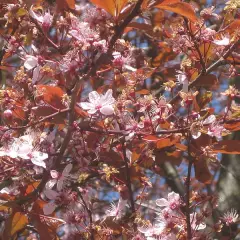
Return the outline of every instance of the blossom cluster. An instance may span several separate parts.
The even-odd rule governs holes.
[[[0,73],[2,82],[0,93],[1,122],[0,127],[0,198],[1,206],[0,213],[5,225],[0,235],[5,239],[14,239],[26,236],[30,239],[56,239],[62,234],[61,239],[88,239],[179,240],[192,239],[196,240],[218,238],[227,231],[231,239],[237,236],[236,227],[239,221],[238,213],[233,205],[223,210],[217,192],[219,188],[217,181],[221,181],[223,167],[221,154],[240,154],[238,140],[231,138],[233,132],[239,130],[239,116],[240,110],[238,85],[229,84],[229,80],[238,75],[239,55],[239,35],[238,4],[228,0],[225,9],[211,7],[205,8],[201,2],[198,7],[185,1],[141,1],[75,1],[65,0],[52,3],[48,1],[27,2],[17,1],[13,4],[1,4],[1,37],[4,47],[0,55],[1,60]]]

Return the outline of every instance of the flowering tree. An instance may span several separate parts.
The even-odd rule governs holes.
[[[239,48],[240,24],[239,15],[240,1],[234,0],[224,2],[218,1],[210,7],[203,1],[159,0],[97,0],[85,1],[65,0],[12,1],[1,4],[1,75],[0,104],[1,108],[0,185],[1,239],[40,239],[44,240],[59,239],[180,239],[237,239],[238,229],[238,211],[228,204],[226,209],[221,209],[217,206],[228,199],[219,199],[217,184],[221,178],[218,171],[228,171],[221,163],[223,156],[240,154],[240,140],[232,136],[240,130],[238,85],[234,83],[240,61]],[[232,178],[237,178],[237,173],[231,172]],[[239,202],[239,191],[234,200]],[[239,162],[235,167],[239,169]]]

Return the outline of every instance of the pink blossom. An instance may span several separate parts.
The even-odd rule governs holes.
[[[2,147],[0,150],[0,156],[8,156],[12,158],[16,158],[19,157],[25,160],[31,160],[32,163],[38,166],[46,168],[46,165],[44,161],[48,158],[48,154],[37,150],[33,145],[33,136],[29,135],[25,135],[19,138],[14,138],[13,142],[9,145],[6,147]]]
[[[203,121],[204,126],[205,125],[209,124],[208,129],[208,130],[207,134],[213,137],[220,138],[222,137],[222,133],[225,132],[227,132],[227,130],[217,122],[216,117],[213,115],[211,115]]]
[[[106,210],[106,215],[109,216],[115,217],[117,219],[121,218],[121,217],[123,214],[124,208],[125,208],[127,204],[127,200],[124,200],[121,198],[120,197],[117,205],[117,207],[115,203],[111,203],[111,205],[107,211]]]
[[[144,227],[140,227],[139,226],[138,231],[144,234],[147,240],[152,240],[156,239],[155,236],[158,236],[163,233],[164,229],[166,228],[166,224],[163,222],[161,222],[154,225],[151,225],[146,227],[142,226]]]
[[[228,226],[235,223],[239,220],[239,216],[236,210],[235,209],[231,209],[231,210],[225,213],[222,219],[225,223]]]
[[[197,214],[196,213],[192,213],[191,215],[190,213],[191,226],[193,230],[202,230],[206,228],[206,224],[198,221],[197,216]]]
[[[41,16],[37,14],[33,11],[32,6],[31,7],[29,11],[30,16],[35,19],[42,24],[43,29],[47,31],[51,25],[52,23],[53,18],[51,14],[48,12],[47,12],[43,15]]]
[[[167,199],[163,198],[159,199],[156,200],[156,204],[160,207],[166,207],[172,209],[170,210],[175,210],[179,208],[181,204],[180,199],[180,198],[179,194],[175,193],[176,192],[172,192],[168,194],[168,198]]]
[[[24,63],[24,67],[28,70],[30,70],[34,68],[38,65],[38,58],[34,56],[30,55],[28,55],[27,54],[26,59]]]
[[[87,110],[89,114],[94,114],[98,112],[99,111],[104,115],[112,115],[114,112],[113,103],[114,105],[115,100],[112,95],[112,91],[110,88],[104,95],[97,93],[99,92],[94,91],[90,92],[89,95],[89,102],[83,102],[79,103],[79,106],[85,110]]]

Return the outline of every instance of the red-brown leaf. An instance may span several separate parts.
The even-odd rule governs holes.
[[[194,162],[195,176],[197,180],[203,183],[208,184],[211,182],[212,178],[212,176],[208,168],[206,159],[202,158]]]
[[[41,85],[37,85],[37,93],[41,96],[42,96],[44,101],[49,104],[58,109],[64,109],[66,108],[62,101],[62,98],[64,94],[64,92],[60,87],[54,86]]]
[[[212,151],[215,153],[233,154],[240,154],[240,141],[238,140],[223,140],[216,143],[212,146]]]
[[[191,5],[187,3],[178,1],[164,0],[165,1],[161,1],[161,3],[154,6],[161,9],[166,10],[179,14],[184,17],[188,18],[190,21],[195,22],[197,21],[197,18],[195,13]]]
[[[118,16],[123,8],[127,4],[128,0],[96,0],[91,0],[92,3],[99,7],[104,9],[105,10],[113,16]]]
[[[216,88],[217,84],[218,86],[218,81],[217,77],[213,74],[207,74],[209,75],[204,75],[199,78],[195,85],[196,86],[206,87],[210,89],[212,89]]]

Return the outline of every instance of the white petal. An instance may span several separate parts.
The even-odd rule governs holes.
[[[91,114],[95,114],[97,111],[97,109],[91,109],[87,111],[89,112],[87,113]]]
[[[230,43],[230,39],[226,37],[225,37],[221,40],[214,40],[213,43],[220,46],[228,46]]]
[[[30,155],[26,154],[18,154],[18,158],[19,157],[25,160],[29,160],[30,159]]]
[[[43,211],[45,215],[49,215],[53,213],[56,208],[56,207],[55,203],[48,203],[43,206]]]
[[[100,111],[102,114],[107,115],[112,115],[114,112],[114,110],[112,106],[105,106],[101,108]]]
[[[104,106],[105,105],[110,105],[114,103],[115,101],[115,100],[112,95],[112,89],[109,89],[106,93],[105,95],[101,96],[100,100],[100,104]]]
[[[59,193],[51,189],[46,189],[44,192],[44,193],[48,199],[52,200],[56,199],[59,194]]]
[[[78,40],[81,40],[81,38],[78,31],[76,30],[73,30],[69,31],[69,34]]]
[[[24,67],[29,70],[30,70],[35,67],[37,66],[38,60],[36,57],[32,56],[29,55],[24,63]]]
[[[40,65],[36,65],[38,66],[33,70],[33,74],[32,83],[34,84],[38,81],[40,74]]]
[[[156,205],[158,205],[160,207],[165,207],[169,205],[168,201],[164,198],[160,198],[162,199],[157,199],[156,201]]]
[[[196,230],[202,230],[206,228],[206,224],[203,223],[199,224],[196,228]]]
[[[216,121],[216,119],[215,115],[210,115],[210,116],[206,118],[203,122],[203,124],[210,124]]]
[[[201,136],[201,132],[198,131],[195,133],[192,132],[192,135],[193,139],[196,139],[200,137]]]
[[[95,109],[95,105],[91,103],[87,102],[82,102],[78,104],[80,105],[79,106],[85,110],[94,109]]]
[[[42,23],[43,21],[43,17],[38,15],[32,10],[32,5],[29,11],[30,16],[38,21]]]
[[[5,156],[7,155],[6,151],[2,150],[0,150],[0,157]]]
[[[100,95],[95,91],[93,91],[89,93],[89,101],[94,104],[98,103],[100,99]]]
[[[12,158],[17,158],[18,157],[18,153],[14,151],[10,151],[7,153],[7,157],[8,156]],[[6,155],[5,154],[5,156],[6,156]]]
[[[37,152],[39,151],[34,151],[32,154],[31,160],[33,164],[37,165],[38,166],[42,166],[40,167],[46,168],[46,164],[45,164],[44,160],[48,158],[48,154],[47,153]]]
[[[47,182],[45,187],[47,188],[45,189],[52,189],[57,182],[57,180],[56,179],[52,179]]]
[[[175,193],[176,192],[172,192],[168,194],[168,200],[170,201],[175,200],[179,200],[180,198],[179,194]]]

